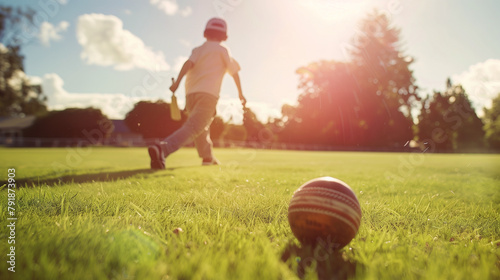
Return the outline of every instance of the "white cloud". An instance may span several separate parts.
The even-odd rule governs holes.
[[[1,43],[0,44],[0,54],[5,54],[9,52],[7,51],[9,51],[7,47]]]
[[[64,82],[60,76],[54,73],[44,75],[42,78],[36,77],[31,77],[31,81],[40,81],[42,86],[43,92],[48,97],[47,104],[50,110],[61,110],[67,108],[83,108],[92,107],[100,109],[107,116],[112,119],[123,119],[127,113],[132,109],[135,103],[145,98],[131,97],[118,93],[69,93],[64,88]]]
[[[480,115],[482,115],[482,107],[491,107],[491,100],[500,93],[500,59],[487,59],[489,60],[469,66],[469,69],[459,74],[452,76],[452,82],[455,84],[460,84],[463,86],[476,109],[476,112]]]
[[[62,21],[56,26],[48,22],[43,22],[40,26],[40,31],[38,35],[38,37],[41,43],[45,46],[50,46],[50,42],[53,41],[57,41],[61,39],[62,38],[60,34],[61,32],[66,31],[70,24],[66,21]]]
[[[33,84],[42,84],[43,93],[47,96],[48,107],[52,110],[60,110],[71,107],[76,108],[84,108],[91,107],[98,108],[111,119],[123,119],[129,111],[133,108],[134,104],[141,100],[156,100],[155,98],[135,97],[127,96],[120,93],[71,93],[64,89],[64,81],[60,76],[54,73],[50,73],[43,76],[42,78],[38,77],[28,77]],[[217,109],[217,114],[227,121],[231,120],[234,123],[242,124],[243,111],[239,99],[235,98],[223,98],[218,102]],[[269,117],[280,117],[280,109],[274,108],[269,103],[255,102],[250,102],[246,104],[256,115],[259,121],[266,123]],[[184,108],[185,104],[185,100],[183,96],[179,96],[179,107]],[[171,99],[165,98],[166,103]]]
[[[192,10],[190,6],[188,6],[186,7],[180,11],[180,14],[185,17],[189,16],[192,12]]]
[[[41,85],[42,83],[42,78],[41,78],[37,76],[27,76],[28,80],[30,85]]]
[[[178,14],[178,13],[185,17],[189,16],[192,12],[192,10],[190,6],[186,6],[185,8],[181,9],[180,10],[179,6],[175,0],[150,0],[150,4],[154,6],[165,13],[167,15],[172,16]]]
[[[179,41],[183,46],[188,48],[192,48],[192,46],[193,44],[189,41],[185,39],[180,39]]]
[[[175,59],[175,60],[173,69],[177,72],[179,72],[181,69],[183,65],[188,59],[188,57],[184,56],[180,56]]]
[[[221,98],[218,103],[217,108],[217,115],[221,117],[225,122],[230,121],[237,124],[241,124],[243,121],[243,109],[240,100],[237,98]],[[267,123],[269,117],[273,118],[281,117],[281,109],[277,108],[273,108],[272,104],[261,102],[247,102],[246,106],[252,110],[255,113],[258,120],[263,123]]]
[[[139,68],[156,71],[164,71],[169,70],[169,66],[165,60],[165,56],[161,51],[155,52],[149,47],[145,45],[141,39],[129,31],[124,29],[122,21],[117,16],[98,14],[86,14],[79,17],[77,31],[77,35],[78,41],[83,48],[81,54],[81,58],[89,64],[104,66],[113,66],[117,70],[129,70],[135,68]]]
[[[118,93],[78,93],[68,92],[64,87],[64,81],[60,76],[54,73],[50,73],[40,77],[26,77],[34,84],[41,84],[43,92],[47,97],[47,104],[50,110],[61,110],[67,108],[83,108],[92,107],[100,109],[106,115],[112,119],[124,119],[126,115],[138,101],[145,100],[155,101],[159,98],[141,96],[133,97]],[[221,116],[225,121],[230,121],[237,124],[241,124],[243,120],[243,112],[241,104],[238,98],[221,98],[218,103],[217,108],[217,115]],[[266,123],[269,117],[280,117],[280,108],[273,108],[271,104],[262,102],[248,102],[247,105],[256,115],[259,121]],[[185,107],[185,97],[178,95],[178,101],[180,109]],[[164,98],[164,102],[171,102],[170,97],[170,92]]]
[[[281,117],[281,107],[277,108],[272,106],[274,105],[269,103],[259,102],[249,102],[245,105],[249,108],[255,113],[258,120],[263,123],[267,123],[270,117],[271,118],[277,118]]]
[[[12,75],[9,80],[7,80],[8,85],[14,90],[16,91],[20,91],[21,90],[23,85],[28,79],[25,73],[21,70],[17,69],[12,74]]]
[[[164,12],[168,15],[175,15],[177,12],[179,8],[177,4],[173,1],[165,0],[151,0],[150,3],[155,6],[159,9]]]

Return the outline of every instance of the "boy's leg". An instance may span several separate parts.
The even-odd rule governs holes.
[[[210,138],[209,132],[209,128],[210,124],[203,130],[203,132],[194,139],[194,143],[200,158],[211,158],[212,156],[212,150],[213,144]]]
[[[151,169],[165,169],[165,158],[161,148],[159,144],[155,144],[148,147],[148,151],[151,161]]]
[[[198,152],[199,157],[203,159],[203,165],[208,165],[219,164],[219,163],[215,157],[214,157],[212,152],[213,148],[213,143],[210,137],[210,125],[213,120],[213,118],[212,117],[210,124],[207,125],[202,133],[195,138],[194,142]]]
[[[188,105],[189,116],[184,125],[163,141],[161,143],[162,150],[166,153],[165,157],[174,152],[183,146],[196,139],[200,134],[204,133],[205,129],[209,126],[215,113],[216,104],[217,104],[218,99],[208,94],[200,93],[188,95],[187,105]]]

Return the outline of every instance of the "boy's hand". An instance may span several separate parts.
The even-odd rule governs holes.
[[[175,92],[177,89],[179,85],[180,84],[176,81],[175,80],[174,78],[170,79],[172,80],[172,85],[170,87],[170,91],[171,89],[172,93],[176,93]]]
[[[172,77],[172,84],[170,88],[170,89],[174,95],[175,93],[175,92],[179,86],[180,83],[182,79],[185,75],[194,65],[193,61],[187,60],[184,64],[176,80]]]
[[[239,98],[241,102],[243,107],[246,107],[246,101],[247,103],[246,99],[242,94],[241,92],[239,95]]]
[[[243,107],[245,108],[246,104],[246,100],[244,96],[243,96],[241,84],[240,78],[238,73],[237,72],[232,75],[232,76],[237,87],[240,101],[241,101]]]

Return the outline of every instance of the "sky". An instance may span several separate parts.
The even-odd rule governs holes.
[[[263,122],[270,117],[279,117],[284,104],[296,104],[299,94],[297,68],[319,60],[347,61],[346,49],[358,30],[360,20],[375,8],[389,16],[393,25],[401,30],[400,38],[404,54],[414,57],[415,62],[410,66],[422,97],[437,91],[444,91],[448,76],[455,84],[462,83],[480,116],[483,108],[491,106],[491,99],[500,93],[500,36],[498,32],[500,4],[499,0],[418,0],[193,0],[39,0],[35,1],[17,0],[14,5],[29,6],[38,11],[34,24],[17,36],[22,38],[25,72],[32,82],[41,84],[50,109],[93,106],[99,108],[112,119],[123,119],[138,100],[163,100],[170,102],[169,86],[193,48],[204,42],[203,33],[206,22],[213,17],[222,17],[228,22],[228,40],[224,43],[241,66],[240,76],[247,104]],[[228,75],[224,79],[217,113],[226,120],[241,122],[242,114],[236,87]],[[181,108],[185,101],[183,85],[176,93]],[[0,5],[13,5],[13,1],[0,0]]]

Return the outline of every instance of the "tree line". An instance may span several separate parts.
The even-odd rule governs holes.
[[[491,109],[484,109],[484,116],[480,119],[474,110],[468,95],[461,85],[454,84],[448,79],[444,91],[421,97],[411,68],[414,58],[404,53],[400,39],[400,30],[394,27],[385,15],[374,11],[363,19],[347,50],[349,57],[348,61],[325,60],[310,63],[297,69],[300,93],[296,106],[282,105],[282,117],[270,119],[264,123],[257,120],[255,113],[249,108],[244,108],[242,124],[229,123],[216,115],[210,130],[213,141],[245,141],[255,143],[276,143],[314,145],[344,149],[403,149],[411,141],[419,143],[421,149],[442,152],[468,152],[489,150],[500,151],[500,94],[495,98]],[[38,115],[34,125],[25,131],[26,137],[61,138],[85,138],[84,132],[105,127],[103,137],[109,136],[113,128],[110,120],[97,108],[80,109],[72,108],[61,111],[47,111],[45,98],[40,85],[32,85],[23,75],[23,60],[18,43],[7,40],[6,34],[21,22],[32,20],[34,11],[0,7],[0,116]],[[169,104],[165,102],[139,101],[126,116],[125,122],[131,131],[141,134],[145,138],[165,138],[179,128],[186,119],[185,113],[180,121],[170,120]],[[16,78],[18,83],[8,82]]]

